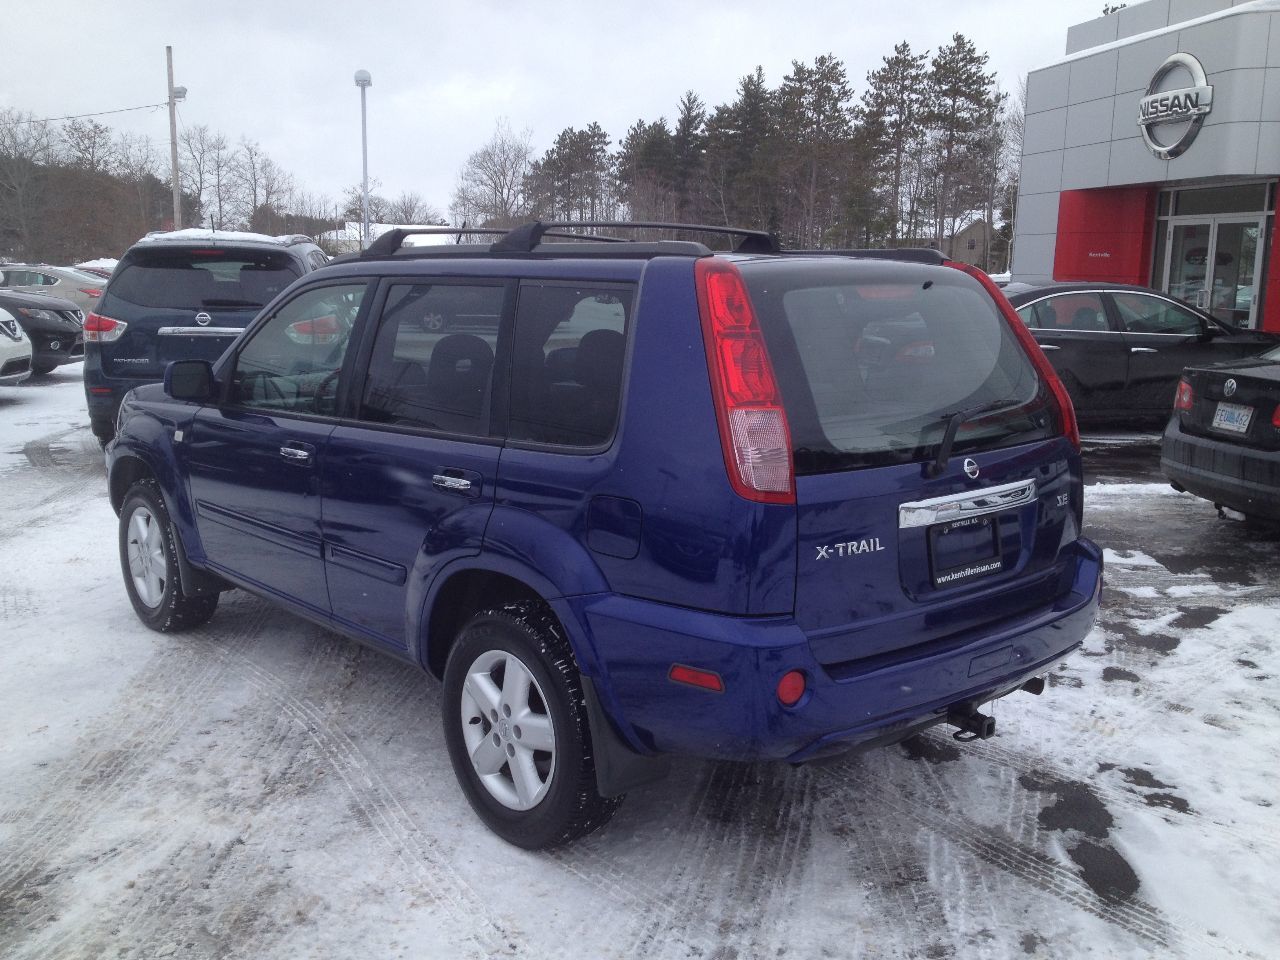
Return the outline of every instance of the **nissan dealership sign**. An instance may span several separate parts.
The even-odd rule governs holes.
[[[1208,84],[1204,68],[1194,56],[1181,52],[1170,55],[1157,70],[1140,102],[1138,123],[1145,143],[1157,158],[1168,160],[1181,156],[1193,142],[1212,107],[1213,87]],[[1190,84],[1162,91],[1161,86],[1171,77]],[[1162,136],[1157,137],[1156,128],[1160,128]]]

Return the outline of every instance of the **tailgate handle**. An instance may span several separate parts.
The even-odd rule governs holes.
[[[993,513],[1023,505],[1035,501],[1036,489],[1034,478],[975,491],[966,491],[948,496],[901,504],[899,508],[899,528],[904,529],[929,526],[938,523]]]

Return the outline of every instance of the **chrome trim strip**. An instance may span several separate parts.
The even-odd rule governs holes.
[[[206,327],[159,327],[158,336],[179,336],[220,337],[237,336],[242,333],[244,328]]]
[[[899,506],[899,529],[906,529],[928,526],[938,523],[989,514],[1033,502],[1037,493],[1034,479],[1022,481],[920,501],[904,503]]]

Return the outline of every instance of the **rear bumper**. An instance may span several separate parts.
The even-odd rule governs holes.
[[[159,382],[157,378],[128,378],[107,376],[102,370],[101,359],[92,345],[85,350],[84,358],[85,364],[83,377],[87,408],[91,420],[113,424],[121,403],[128,392],[137,387]]]
[[[1080,645],[1097,617],[1103,560],[1097,546],[1082,538],[1073,545],[1064,575],[1065,590],[1049,605],[957,638],[943,649],[932,645],[927,652],[905,651],[901,659],[876,658],[874,666],[852,675],[837,676],[820,665],[811,653],[807,637],[791,618],[733,618],[611,595],[568,598],[553,604],[573,636],[583,670],[593,678],[601,703],[625,739],[641,753],[686,755],[736,760],[769,759],[797,762],[897,737],[944,719],[949,705],[981,703],[1013,690],[1043,672]],[[668,672],[676,662],[719,674],[725,691],[717,693],[669,681]],[[799,669],[807,676],[807,691],[794,707],[783,707],[775,697],[776,684],[784,673]]]
[[[1170,420],[1165,432],[1161,452],[1161,469],[1165,476],[1178,487],[1202,498],[1252,516],[1280,521],[1280,451],[1268,451],[1183,432],[1176,416]]]

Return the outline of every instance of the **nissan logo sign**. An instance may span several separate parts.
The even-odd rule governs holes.
[[[1167,160],[1173,159],[1184,153],[1195,139],[1207,115],[1212,109],[1213,87],[1208,85],[1205,71],[1200,62],[1191,54],[1179,52],[1168,57],[1155,72],[1144,96],[1139,103],[1138,123],[1145,144],[1157,158]],[[1161,85],[1174,70],[1180,70],[1189,75],[1190,86],[1160,91]],[[1154,127],[1176,125],[1175,136],[1167,143],[1157,139]]]
[[[196,323],[202,326],[206,326],[211,322],[212,318],[208,313],[203,311],[196,314],[195,319]]]

